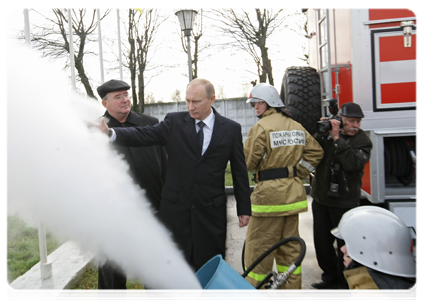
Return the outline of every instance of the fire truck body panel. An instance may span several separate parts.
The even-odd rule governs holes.
[[[310,40],[310,65],[319,71],[327,67],[326,57],[327,47],[321,45],[327,40],[326,35],[330,36],[329,43],[331,50],[329,54],[332,69],[331,88],[338,91],[339,97],[334,90],[330,97],[338,98],[340,107],[343,103],[354,101],[358,103],[366,113],[366,119],[363,119],[364,126],[371,114],[381,111],[387,112],[402,109],[415,109],[416,105],[416,31],[412,30],[411,41],[411,47],[404,47],[403,40],[403,31],[398,22],[394,23],[387,20],[369,20],[370,15],[383,16],[379,10],[366,9],[362,10],[333,9],[328,11],[329,21],[319,22],[316,9],[308,13],[309,32],[316,33]],[[410,116],[415,118],[415,111],[412,110],[401,115],[400,118],[409,119]],[[329,23],[328,34],[323,30],[325,23]],[[411,12],[407,10],[397,10],[403,15],[407,12]],[[412,20],[416,17],[410,17],[409,19],[403,18],[398,20]],[[398,24],[393,27],[386,27],[388,24]],[[393,12],[388,12],[388,17],[393,17]],[[380,128],[387,128],[383,123]],[[376,114],[376,118],[380,118],[380,114]],[[328,86],[323,94],[329,90]],[[325,79],[323,85],[327,84]],[[413,128],[415,124],[410,123]],[[313,26],[317,22],[317,26]]]
[[[416,17],[412,11],[405,9],[307,9],[308,25],[310,66],[316,69],[320,76],[321,99],[337,98],[339,106],[347,102],[354,102],[360,105],[365,115],[361,127],[370,137],[374,146],[370,161],[366,166],[362,189],[363,196],[374,204],[383,204],[396,213],[411,227],[415,227],[415,210],[416,188],[415,181],[405,186],[396,182],[386,169],[397,168],[389,163],[389,159],[393,159],[399,164],[395,157],[406,157],[409,164],[409,155],[415,155],[416,117]],[[396,149],[394,144],[402,139],[408,143],[404,149]],[[322,115],[328,115],[327,108],[322,105]]]

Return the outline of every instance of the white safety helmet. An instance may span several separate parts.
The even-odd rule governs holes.
[[[416,277],[416,267],[413,249],[412,240],[409,229],[402,220],[389,210],[374,206],[361,206],[348,211],[343,215],[337,228],[332,230],[332,234],[336,237],[345,240],[348,254],[352,259],[363,265],[380,272],[392,275],[404,277]]]
[[[250,93],[249,98],[246,102],[247,103],[261,102],[264,101],[271,107],[285,107],[275,87],[269,84],[265,83],[260,83],[253,87],[253,88]]]

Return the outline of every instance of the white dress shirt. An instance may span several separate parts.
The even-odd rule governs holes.
[[[203,126],[204,138],[202,151],[202,155],[204,154],[208,147],[209,146],[213,130],[215,120],[215,116],[213,110],[212,110],[211,114],[205,119],[203,121],[205,124],[204,128]],[[195,124],[197,134],[200,129],[200,127],[196,124],[201,121],[196,119],[195,120]]]

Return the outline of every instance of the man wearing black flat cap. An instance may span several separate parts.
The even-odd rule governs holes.
[[[157,212],[160,207],[160,199],[167,168],[167,156],[164,147],[159,146],[141,147],[130,147],[117,145],[113,145],[114,149],[124,156],[130,167],[130,174],[136,184],[146,191],[146,196],[152,205],[153,211]],[[103,106],[107,109],[103,116],[109,128],[142,126],[158,124],[158,119],[147,115],[131,111],[131,99],[128,93],[130,86],[123,81],[113,79],[106,82],[96,89],[101,98]],[[99,266],[98,285],[99,289],[126,289],[126,276],[111,261],[107,261],[104,265]],[[108,174],[108,176],[113,176],[113,174]]]
[[[359,205],[361,193],[362,177],[364,173],[365,164],[369,161],[372,147],[372,142],[365,132],[360,128],[362,119],[364,115],[360,106],[354,102],[343,103],[338,113],[342,120],[330,119],[331,129],[325,133],[317,132],[314,137],[324,150],[324,156],[317,168],[312,183],[311,195],[313,199],[312,205],[313,221],[313,233],[316,256],[319,265],[323,272],[321,276],[322,281],[318,283],[313,283],[312,287],[319,289],[336,289],[348,287],[343,273],[344,269],[342,247],[345,242],[341,239],[336,239],[337,243],[336,250],[334,246],[334,237],[331,232],[333,228],[337,227],[343,214]]]

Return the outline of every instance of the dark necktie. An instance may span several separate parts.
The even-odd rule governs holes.
[[[203,127],[205,126],[205,123],[201,121],[197,123],[200,128],[197,134],[198,142],[200,147],[200,151],[202,152],[204,137]]]

